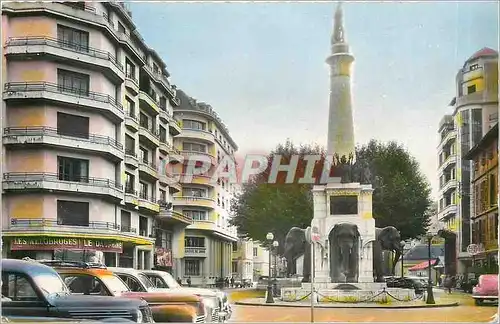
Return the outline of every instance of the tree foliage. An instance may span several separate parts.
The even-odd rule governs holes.
[[[241,193],[233,199],[231,206],[234,216],[230,222],[237,227],[240,234],[264,243],[267,232],[273,232],[280,245],[280,251],[283,251],[284,238],[291,227],[296,226],[303,228],[309,226],[313,217],[312,184],[299,182],[306,172],[308,160],[305,155],[317,155],[321,157],[315,164],[313,174],[317,185],[320,181],[326,154],[322,147],[307,145],[296,146],[289,141],[279,145],[268,155],[268,165],[265,171],[253,178],[250,182],[243,185]],[[356,159],[367,161],[374,178],[373,212],[377,227],[394,226],[399,229],[404,239],[415,237],[424,234],[430,220],[426,211],[430,203],[430,186],[420,171],[418,163],[405,148],[395,142],[383,143],[374,140],[356,149]],[[276,155],[281,155],[281,165],[288,165],[293,155],[299,156],[293,183],[286,183],[287,172],[279,172],[275,183],[269,183],[272,163]]]

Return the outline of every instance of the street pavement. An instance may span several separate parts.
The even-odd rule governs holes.
[[[314,318],[315,322],[489,322],[491,318],[497,311],[497,305],[485,306],[475,306],[473,301],[470,295],[456,292],[448,295],[441,291],[435,291],[436,298],[442,298],[448,301],[457,301],[461,304],[455,307],[433,308],[405,309],[368,309],[346,308],[319,308],[314,310]],[[233,315],[230,321],[234,323],[241,322],[310,322],[311,316],[311,310],[308,308],[300,308],[265,306],[251,306],[233,305]],[[243,298],[243,293],[239,292],[237,299]]]

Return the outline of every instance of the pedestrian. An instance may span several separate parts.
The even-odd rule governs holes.
[[[187,283],[188,287],[191,287],[191,279],[189,276],[187,279]]]
[[[182,279],[179,277],[177,277],[177,281],[179,285],[182,285]]]
[[[452,290],[453,282],[451,276],[447,274],[445,278],[444,279],[443,285],[450,295]]]
[[[234,288],[234,284],[235,280],[234,277],[231,277],[230,281],[231,285],[231,288]]]

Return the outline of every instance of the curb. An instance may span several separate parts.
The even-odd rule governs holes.
[[[340,304],[334,305],[314,305],[314,308],[343,308],[348,309],[352,308],[375,309],[409,309],[416,308],[414,309],[423,308],[435,308],[454,307],[459,306],[459,302],[454,302],[452,303],[431,304],[429,305],[425,304],[423,305],[403,305],[393,306],[365,305],[353,304],[353,306],[344,306]],[[311,305],[301,304],[292,304],[292,302],[289,304],[277,304],[279,303],[270,304],[253,302],[238,301],[234,303],[235,305],[250,306],[280,307],[288,308],[292,307],[295,308],[299,307],[304,308],[311,308]]]

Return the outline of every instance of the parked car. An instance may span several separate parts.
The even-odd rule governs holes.
[[[131,320],[137,323],[149,323],[153,322],[151,310],[146,301],[127,298],[113,298],[106,296],[82,296],[72,295],[62,279],[54,269],[40,263],[31,261],[8,259],[3,259],[1,263],[2,271],[2,315],[7,317],[9,321],[19,321],[23,320],[36,321],[41,317],[62,318],[71,318],[75,320],[85,319],[102,321],[108,319],[116,321],[123,319]]]
[[[209,305],[212,310],[211,315],[208,319],[209,322],[225,321],[230,319],[232,312],[231,307],[228,301],[227,294],[220,290],[216,289],[210,289],[187,287],[181,286],[168,272],[155,270],[142,270],[137,272],[146,275],[157,289],[167,289],[171,291],[187,292],[204,297],[205,305]]]
[[[486,274],[484,275],[480,275],[478,281],[477,285],[473,287],[472,292],[472,298],[474,298],[476,305],[481,305],[485,300],[498,301],[498,274]]]
[[[97,296],[101,295],[123,297],[145,300],[150,305],[154,322],[182,322],[199,323],[205,321],[205,310],[201,298],[192,294],[180,293],[169,293],[136,289],[130,288],[140,286],[136,279],[128,279],[129,286],[117,275],[111,271],[104,265],[80,262],[61,261],[43,260],[45,261],[38,261],[51,266],[59,273],[73,294],[79,294]]]
[[[388,288],[399,288],[414,289],[416,294],[418,295],[423,293],[426,289],[426,284],[423,283],[422,280],[408,277],[385,277],[386,283]]]

